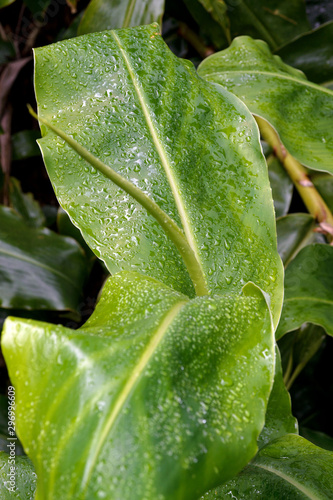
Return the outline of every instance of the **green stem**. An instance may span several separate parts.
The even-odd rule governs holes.
[[[131,196],[147,210],[157,221],[174,244],[182,257],[194,286],[197,297],[198,296],[208,295],[208,291],[203,273],[194,253],[182,231],[174,221],[150,198],[140,189],[97,158],[77,142],[62,131],[43,118],[37,115],[28,104],[28,108],[31,115],[49,128],[57,135],[67,142],[77,153],[91,165]]]
[[[263,139],[274,149],[275,154],[282,164],[289,175],[300,195],[308,211],[321,223],[323,222],[328,224],[333,227],[333,216],[329,208],[309,178],[306,170],[284,147],[281,142],[278,135],[272,126],[265,119],[255,116]],[[330,241],[332,240],[332,236],[328,232],[327,236]]]

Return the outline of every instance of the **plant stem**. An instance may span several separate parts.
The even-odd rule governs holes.
[[[207,47],[203,42],[200,37],[183,22],[179,22],[179,35],[192,45],[192,46],[198,53],[203,59],[211,55],[216,51],[211,47]]]
[[[110,167],[97,158],[75,140],[43,118],[37,115],[28,104],[28,108],[31,115],[49,128],[57,135],[67,142],[71,148],[75,150],[81,157],[105,176],[131,196],[147,210],[157,221],[174,244],[182,257],[194,286],[197,297],[198,296],[208,295],[208,291],[205,278],[194,253],[182,231],[174,221],[150,198],[140,189],[119,174]]]
[[[316,218],[318,222],[327,224],[333,228],[333,216],[329,208],[309,178],[306,170],[284,147],[281,142],[278,135],[272,126],[267,121],[260,117],[256,116],[255,118],[258,124],[262,137],[274,150],[275,154],[282,164],[289,175],[300,195],[308,211]],[[327,237],[331,243],[332,237],[331,231],[327,231]]]

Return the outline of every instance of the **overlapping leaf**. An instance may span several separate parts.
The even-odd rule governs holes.
[[[170,216],[181,226],[201,266],[209,291],[213,293],[237,291],[248,281],[253,281],[271,295],[275,323],[278,319],[282,294],[281,265],[276,250],[273,208],[267,173],[258,138],[258,131],[251,115],[239,100],[219,87],[206,83],[196,75],[194,68],[189,62],[176,58],[169,50],[158,33],[156,24],[133,29],[92,34],[36,50],[36,91],[40,115],[70,134],[80,143],[147,193]],[[60,202],[96,254],[103,259],[111,272],[122,270],[137,270],[154,277],[188,295],[193,295],[193,287],[181,258],[158,224],[133,200],[83,161],[61,140],[42,126],[43,138],[40,142],[46,165]]]
[[[333,484],[333,453],[317,447],[300,436],[291,434],[277,439],[262,449],[250,465],[246,467],[238,477],[205,495],[202,499],[209,500],[224,500],[229,497],[237,500],[258,499],[282,500],[302,500],[315,499],[326,500],[332,496]]]
[[[304,247],[287,267],[285,277],[285,291],[284,302],[281,319],[276,334],[276,338],[278,339],[287,332],[294,330],[306,322],[310,322],[322,326],[328,334],[333,335],[333,247],[329,245],[319,244],[314,244]]]
[[[86,261],[83,251],[74,240],[58,235],[47,229],[37,229],[26,225],[25,221],[12,210],[4,207],[0,207],[0,308],[31,309],[71,310],[77,315],[76,309],[81,298],[82,288],[87,275]]]
[[[155,280],[138,274],[123,272],[110,278],[93,315],[81,329],[74,331],[58,326],[26,320],[10,319],[6,321],[2,341],[2,347],[11,378],[17,390],[17,431],[25,449],[34,462],[38,478],[36,499],[56,500],[60,499],[120,498],[124,500],[172,500],[192,500],[222,480],[227,480],[240,471],[256,452],[256,441],[263,424],[274,372],[274,340],[269,310],[261,291],[252,284],[245,285],[242,295],[199,297],[192,300]]]
[[[78,34],[81,35],[88,33],[101,31],[109,29],[116,29],[137,26],[161,21],[164,10],[164,0],[91,0],[83,16],[78,29]]]
[[[303,213],[295,213],[278,218],[276,225],[277,229],[278,247],[279,254],[285,266],[294,258],[303,247],[313,243],[325,243],[325,239],[321,234],[314,232],[316,225],[316,221],[314,217],[309,214]]]
[[[294,40],[277,51],[277,53],[283,60],[287,64],[297,68],[305,73],[309,80],[322,84],[333,80],[333,62],[332,58],[333,46],[333,20],[310,32],[298,37]]]
[[[265,419],[265,425],[259,437],[258,442],[259,448],[261,448],[273,440],[290,433],[298,434],[298,424],[296,418],[292,416],[291,407],[291,402],[289,394],[285,386],[283,378],[280,355],[278,347],[276,347],[276,358],[274,382],[268,403]]]
[[[278,56],[273,56],[265,42],[243,36],[234,40],[229,48],[211,56],[202,62],[198,71],[203,78],[220,84],[238,96],[249,108],[251,112],[264,118],[277,130],[284,145],[290,153],[302,163],[313,169],[322,170],[333,173],[332,161],[333,151],[333,129],[331,125],[333,116],[333,91],[308,81],[303,73],[283,63]]]

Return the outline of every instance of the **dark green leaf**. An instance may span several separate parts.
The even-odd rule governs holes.
[[[91,0],[84,14],[78,29],[78,35],[111,29],[116,29],[136,26],[148,24],[155,22],[161,22],[164,9],[164,0],[121,0]]]
[[[266,119],[278,132],[282,142],[291,155],[303,164],[315,170],[323,170],[333,173],[332,157],[333,153],[333,127],[331,126],[333,110],[333,91],[308,81],[302,72],[284,64],[278,56],[273,56],[265,42],[243,36],[234,40],[231,46],[227,49],[211,56],[202,62],[198,70],[201,77],[220,84],[237,95],[249,108],[252,113]]]
[[[299,436],[290,434],[276,440],[262,448],[251,464],[244,469],[238,477],[205,495],[202,499],[209,500],[223,500],[230,498],[237,500],[283,500],[325,500],[332,498],[333,484],[333,452],[321,449]]]
[[[1,9],[13,3],[16,0],[0,0],[0,9]]]
[[[5,63],[15,58],[15,49],[13,45],[10,41],[6,41],[0,38],[0,66]],[[1,2],[0,4],[0,9],[1,7]]]
[[[287,267],[285,277],[285,293],[284,302],[281,319],[276,334],[278,340],[282,335],[299,327],[306,322],[310,322],[322,326],[328,334],[333,335],[333,317],[332,313],[333,301],[333,246],[322,244],[314,244],[303,248]]]
[[[311,178],[312,181],[331,211],[333,212],[333,176],[329,174],[324,174],[320,173],[313,176]]]
[[[291,402],[290,397],[283,380],[280,355],[278,347],[276,347],[276,361],[274,382],[268,403],[265,420],[265,425],[258,439],[258,446],[261,448],[273,440],[286,434],[293,433],[298,434],[298,424],[296,418],[292,416],[291,407]]]
[[[228,44],[225,34],[219,23],[214,20],[211,15],[207,12],[199,1],[200,0],[183,0],[186,6],[193,18],[197,23],[199,27],[199,33],[202,38],[208,40],[208,43],[212,43],[216,48],[221,49],[227,46]]]
[[[182,228],[199,262],[209,290],[213,293],[240,291],[246,281],[253,281],[272,296],[275,323],[279,315],[282,293],[281,264],[275,249],[275,223],[267,170],[260,146],[257,128],[250,113],[239,100],[219,87],[207,83],[197,76],[191,63],[175,58],[158,34],[156,25],[132,29],[92,34],[36,50],[36,90],[40,115],[70,134],[81,144],[148,194]],[[160,280],[186,294],[193,296],[193,287],[182,259],[157,222],[135,201],[87,164],[59,138],[42,125],[43,137],[40,142],[47,168],[60,202],[95,253],[104,260],[111,274],[120,270],[139,270]]]
[[[10,204],[13,209],[23,218],[26,224],[32,227],[42,227],[45,223],[45,216],[39,204],[33,197],[32,193],[23,193],[21,187],[20,182],[11,176],[10,181],[9,189],[10,195]]]
[[[272,190],[274,206],[276,215],[276,217],[280,217],[286,215],[289,209],[292,197],[293,191],[293,184],[285,170],[276,156],[272,154],[267,159],[269,178]]]
[[[76,311],[81,295],[86,276],[86,261],[83,251],[74,240],[56,234],[46,229],[37,229],[30,227],[12,210],[4,207],[0,207],[0,306],[4,308],[33,309],[68,310]]]
[[[0,451],[0,496],[1,500],[34,500],[35,496],[36,482],[36,476],[33,465],[28,457],[18,456],[15,457],[15,475],[9,476],[12,472],[11,467],[13,467],[9,454],[2,451]],[[11,481],[11,477],[15,478],[13,482]]]
[[[324,243],[325,241],[322,235],[315,232],[314,231],[316,224],[314,217],[309,214],[301,213],[296,214],[292,214],[282,217],[277,220],[277,227],[278,249],[281,259],[286,267],[292,259],[296,256],[301,249],[307,245],[314,243]]]
[[[304,34],[278,50],[277,53],[283,60],[287,64],[297,68],[305,73],[308,79],[314,82],[319,83],[329,82],[333,80],[333,21],[332,21],[321,26],[312,32]]]
[[[19,160],[41,155],[36,141],[40,136],[40,132],[33,130],[26,130],[15,133],[12,137],[12,160]]]
[[[38,498],[51,500],[111,498],[126,500],[192,500],[222,479],[227,480],[242,469],[257,450],[256,441],[263,425],[274,372],[274,341],[269,310],[262,293],[251,283],[244,287],[243,294],[196,298],[192,300],[153,279],[134,273],[122,272],[109,279],[94,313],[84,326],[75,331],[59,326],[18,319],[7,319],[2,338],[2,347],[11,379],[17,391],[17,430],[27,453],[34,462],[38,476]]]
[[[235,0],[228,0],[228,13],[231,23],[232,37],[240,35],[249,35],[255,38],[259,38],[266,41],[273,50],[299,35],[310,30],[310,25],[306,16],[305,6],[303,0]]]
[[[310,441],[315,445],[330,451],[333,451],[333,438],[324,433],[317,431],[304,427],[300,427],[300,434],[305,438]]]

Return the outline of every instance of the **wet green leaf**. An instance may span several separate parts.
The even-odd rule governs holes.
[[[239,100],[219,87],[207,83],[198,77],[191,63],[175,58],[158,34],[156,25],[131,29],[92,34],[36,50],[36,91],[40,115],[70,134],[81,144],[148,194],[182,228],[199,262],[211,293],[240,291],[246,281],[253,281],[272,296],[275,323],[279,315],[282,293],[281,264],[275,249],[274,215],[266,166],[260,147],[257,128],[250,113]],[[64,142],[42,126],[43,138],[40,142],[47,168],[60,202],[95,253],[104,260],[111,274],[120,270],[136,270],[156,278],[184,293],[193,297],[193,287],[182,259],[157,222],[135,201],[78,157]]]
[[[276,217],[280,217],[286,215],[289,209],[293,193],[293,184],[290,178],[281,164],[279,160],[276,156],[272,154],[267,159],[268,170],[270,183],[272,190],[273,199]]]
[[[10,200],[10,204],[13,209],[22,217],[27,225],[34,227],[42,227],[45,223],[45,216],[38,202],[33,197],[32,193],[23,193],[22,191],[20,182],[16,178],[11,177],[9,186]]]
[[[161,22],[164,10],[164,0],[91,0],[83,16],[78,29],[78,35],[111,29],[115,29],[124,28],[148,24],[155,22]]]
[[[76,310],[81,297],[82,287],[86,278],[86,261],[83,251],[75,241],[70,238],[66,238],[46,229],[38,229],[27,226],[23,219],[12,210],[4,207],[0,207],[0,307],[5,308],[29,309],[70,310],[77,316]]]
[[[255,285],[249,284],[244,287],[243,294],[196,298],[192,300],[155,280],[135,273],[124,272],[115,275],[108,280],[96,309],[86,325],[75,331],[59,326],[19,319],[6,319],[2,340],[2,348],[13,384],[16,388],[17,430],[26,451],[35,464],[38,480],[37,499],[57,500],[62,499],[120,498],[124,500],[192,500],[222,479],[226,480],[239,472],[253,456],[257,448],[256,441],[263,425],[274,372],[274,341],[269,310],[263,295]]]
[[[249,108],[253,114],[263,117],[277,130],[284,145],[290,153],[303,164],[313,169],[327,171],[333,173],[332,159],[333,151],[333,129],[331,125],[333,109],[333,91],[308,81],[303,73],[283,63],[279,56],[273,56],[265,42],[243,36],[234,40],[231,46],[227,49],[209,57],[202,62],[198,69],[199,75],[210,81],[218,83],[237,95]]]
[[[277,227],[278,249],[281,258],[285,266],[287,266],[291,260],[295,257],[302,248],[313,243],[324,243],[325,240],[321,234],[314,232],[316,225],[314,217],[309,214],[301,213],[292,214],[282,217],[277,220]]]
[[[333,489],[333,453],[318,447],[299,436],[290,434],[275,440],[262,449],[251,463],[241,473],[238,477],[204,495],[203,500],[223,500],[230,498],[237,500],[257,500],[261,499],[278,500],[325,500],[331,498]]]
[[[333,317],[332,313],[333,301],[333,246],[322,244],[314,244],[303,248],[287,267],[285,275],[285,291],[284,302],[281,319],[276,334],[278,340],[282,335],[299,327],[306,322],[310,322],[322,326],[328,334],[333,335]]]
[[[298,434],[298,424],[296,418],[292,416],[291,406],[291,402],[289,394],[285,386],[283,379],[280,354],[277,346],[276,348],[276,360],[274,382],[272,390],[269,399],[265,419],[265,425],[258,439],[258,446],[261,448],[273,440],[290,433],[294,433]]]
[[[281,48],[276,52],[283,60],[287,64],[299,69],[305,73],[308,79],[314,82],[319,83],[329,82],[333,80],[333,60],[332,56],[333,50],[333,20],[310,32],[298,37],[287,45]]]
[[[13,467],[9,454],[2,451],[0,451],[0,494],[1,500],[34,500],[35,496],[34,495],[36,487],[36,476],[32,462],[28,457],[20,456],[21,457],[15,456],[15,474],[13,477],[16,479],[11,483],[11,471],[10,467]]]

